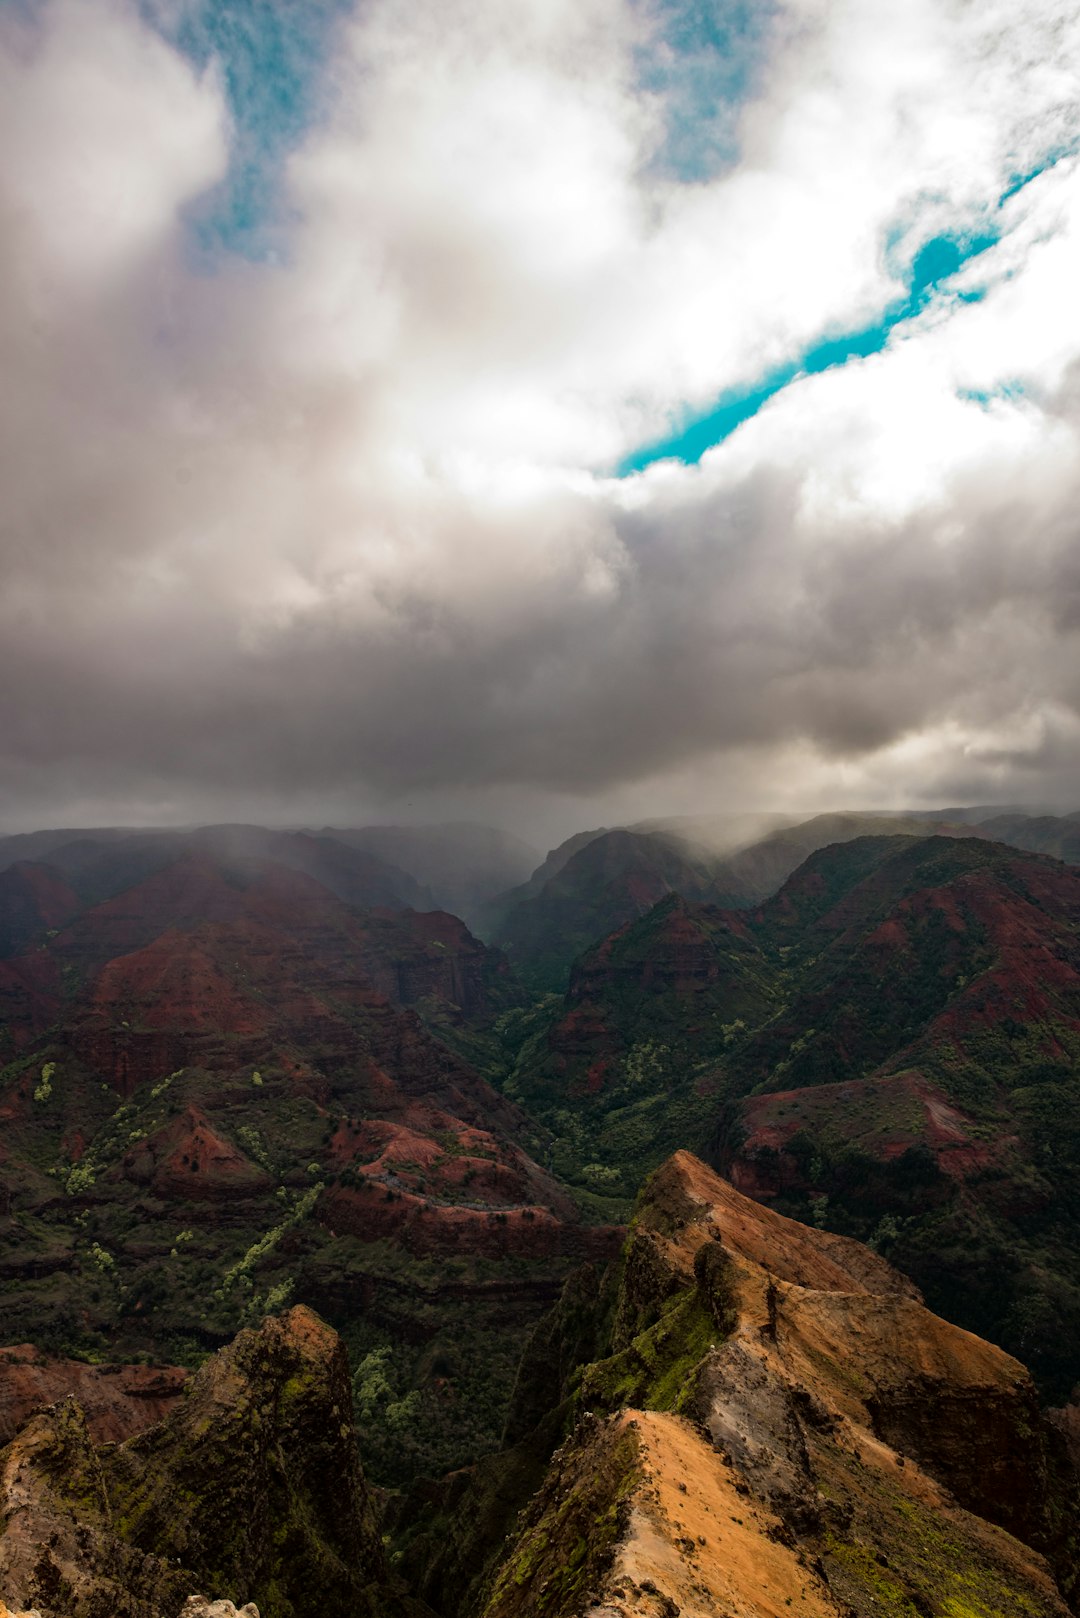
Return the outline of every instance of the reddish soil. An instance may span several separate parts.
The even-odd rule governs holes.
[[[180,1399],[188,1373],[177,1367],[115,1364],[97,1365],[46,1356],[30,1345],[0,1348],[0,1448],[7,1444],[36,1411],[71,1394],[83,1409],[92,1438],[97,1443],[120,1442],[160,1420]]]
[[[149,1187],[159,1197],[215,1201],[240,1195],[262,1193],[272,1188],[273,1179],[216,1131],[200,1110],[192,1105],[162,1129],[135,1144],[109,1177],[121,1177]]]
[[[893,1160],[918,1143],[930,1147],[942,1171],[959,1181],[1007,1157],[1016,1144],[1015,1137],[999,1136],[992,1144],[969,1134],[974,1124],[920,1073],[910,1072],[793,1090],[777,1091],[751,1098],[743,1105],[742,1118],[747,1135],[730,1170],[732,1181],[743,1193],[768,1200],[784,1190],[805,1189],[797,1159],[786,1151],[792,1138],[804,1130],[815,1139],[853,1144],[881,1161]]]
[[[440,1203],[419,1194],[392,1190],[380,1182],[367,1181],[356,1187],[337,1186],[328,1188],[320,1199],[316,1215],[334,1235],[351,1234],[364,1241],[392,1238],[415,1256],[464,1255],[494,1258],[515,1257],[529,1260],[571,1256],[605,1260],[617,1256],[625,1233],[621,1227],[585,1227],[569,1225],[545,1208],[536,1205],[495,1209]]]

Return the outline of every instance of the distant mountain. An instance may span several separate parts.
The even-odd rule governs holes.
[[[717,856],[726,856],[759,841],[770,834],[806,820],[805,815],[755,812],[754,813],[689,815],[658,817],[637,822],[626,828],[635,832],[668,834]]]
[[[1038,818],[1055,813],[1047,807],[1038,807],[1010,804],[983,804],[985,805],[952,806],[934,810],[917,810],[901,811],[921,818],[945,820],[958,824],[980,826],[997,817]]]
[[[780,828],[724,859],[717,867],[713,885],[716,902],[730,906],[753,907],[771,897],[800,865],[818,849],[863,837],[882,835],[980,836],[969,825],[904,814],[869,812],[838,812],[818,815],[795,825]]]
[[[320,834],[365,851],[410,874],[432,897],[432,907],[447,910],[473,925],[484,906],[495,895],[522,882],[535,867],[540,853],[532,845],[509,833],[486,826],[467,823],[450,823],[438,825],[416,826],[385,825],[346,830],[327,828]]]
[[[471,922],[492,897],[523,882],[539,863],[539,850],[511,833],[468,822],[423,826],[386,825],[318,831],[275,830],[252,825],[224,825],[164,830],[128,828],[59,829],[0,837],[0,872],[17,863],[45,863],[66,874],[86,900],[102,899],[122,890],[192,847],[205,849],[221,859],[267,858],[308,872],[354,904],[447,910]]]
[[[518,905],[539,895],[549,880],[556,876],[574,856],[589,843],[606,834],[608,827],[574,834],[548,853],[543,860],[531,873],[526,881],[493,896],[480,909],[477,919],[477,931],[488,940],[500,933],[506,919]]]
[[[489,937],[507,951],[515,967],[534,988],[547,991],[564,989],[572,963],[582,951],[636,917],[669,892],[730,907],[753,907],[772,895],[807,856],[819,847],[888,829],[903,833],[952,835],[963,828],[900,816],[843,813],[818,816],[794,826],[781,826],[745,846],[718,853],[725,839],[737,841],[760,826],[762,817],[709,817],[664,823],[664,829],[648,831],[618,829],[582,834],[555,851],[524,887],[488,907]]]
[[[1045,853],[1071,864],[1080,863],[1080,811],[1064,816],[1036,816],[1025,814],[1006,814],[990,817],[981,823],[981,829],[985,835],[1020,848]]]
[[[334,838],[302,832],[271,830],[255,826],[223,825],[184,830],[132,831],[122,829],[28,834],[0,841],[0,873],[17,863],[44,863],[67,880],[83,903],[94,904],[126,890],[190,851],[204,852],[226,867],[259,858],[308,873],[350,904],[366,907],[437,909],[431,893],[411,875],[368,851],[350,848]]]
[[[67,844],[83,841],[103,843],[140,837],[162,835],[156,831],[135,827],[100,827],[96,828],[72,828],[50,829],[0,836],[0,869],[19,862],[48,860],[53,851]]]
[[[571,963],[583,950],[615,928],[644,913],[665,894],[674,891],[700,899],[712,893],[711,862],[670,836],[614,830],[590,836],[554,870],[535,894],[516,902],[495,934],[495,940],[508,954],[515,967],[535,989],[551,990],[564,988]]]

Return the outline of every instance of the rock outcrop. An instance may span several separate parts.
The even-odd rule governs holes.
[[[248,1603],[239,1609],[229,1600],[212,1600],[200,1594],[194,1594],[187,1599],[178,1618],[261,1618],[258,1609],[254,1603]]]
[[[644,1193],[628,1246],[610,1356],[584,1370],[576,1419],[492,1584],[484,1618],[728,1618],[785,1618],[790,1611],[828,1618],[1063,1618],[1075,1566],[1076,1478],[1063,1474],[1028,1372],[1003,1352],[929,1313],[910,1284],[860,1244],[797,1224],[751,1202],[687,1153],[679,1153],[659,1170]]]
[[[309,1310],[297,1308],[244,1332],[192,1377],[185,1396],[162,1422],[118,1446],[95,1447],[79,1405],[70,1397],[33,1417],[0,1455],[0,1586],[17,1605],[38,1608],[42,1618],[175,1618],[194,1589],[227,1590],[229,1601],[254,1602],[263,1618],[372,1618],[404,1612],[386,1568],[372,1502],[361,1469],[352,1423],[348,1366],[340,1339]]]

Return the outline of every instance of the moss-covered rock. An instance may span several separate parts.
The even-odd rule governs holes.
[[[352,1422],[348,1362],[339,1337],[309,1310],[299,1307],[244,1332],[190,1379],[184,1399],[161,1423],[121,1445],[94,1450],[78,1407],[71,1400],[32,1420],[3,1455],[7,1529],[0,1541],[0,1571],[20,1600],[41,1610],[42,1618],[173,1618],[192,1589],[203,1589],[257,1605],[263,1618],[380,1618],[407,1611],[386,1566],[374,1506],[363,1477]]]

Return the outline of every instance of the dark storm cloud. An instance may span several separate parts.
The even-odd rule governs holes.
[[[758,165],[692,188],[655,175],[669,117],[627,68],[640,57],[648,11],[609,0],[568,8],[519,1],[518,29],[480,4],[444,17],[371,6],[345,37],[330,115],[296,149],[286,178],[296,222],[288,262],[193,261],[184,210],[219,184],[229,162],[228,112],[211,67],[201,75],[124,4],[45,6],[34,26],[0,20],[0,214],[11,249],[0,266],[3,596],[0,600],[0,811],[8,821],[70,804],[202,805],[496,791],[509,785],[582,798],[714,772],[725,759],[812,797],[835,769],[847,793],[891,794],[908,783],[1066,779],[1080,711],[1077,634],[1078,325],[1056,290],[1076,282],[1080,212],[1076,167],[1066,159],[1015,203],[976,302],[958,284],[874,358],[794,383],[698,468],[661,467],[622,482],[600,470],[676,403],[888,290],[874,242],[909,194],[911,166],[971,201],[978,152],[1016,134],[985,120],[988,82],[1018,128],[1063,116],[1030,62],[976,51],[970,15],[898,8],[888,27],[923,53],[931,90],[973,148],[942,175],[932,117],[924,146],[893,152],[908,86],[871,37],[807,5],[744,129]],[[821,135],[839,171],[817,198],[833,238],[832,258],[807,245],[803,161],[815,74],[826,60],[857,112],[868,73],[895,116],[867,126],[868,158],[839,130]],[[1045,6],[1038,27],[1069,23],[1062,72],[1075,67],[1076,19]],[[478,29],[489,48],[478,69],[467,46]],[[365,95],[349,97],[349,50]],[[933,74],[955,72],[955,105]],[[999,196],[1000,162],[982,188]]]

